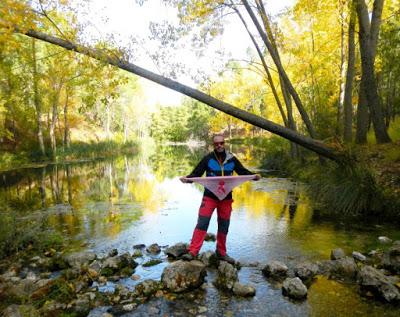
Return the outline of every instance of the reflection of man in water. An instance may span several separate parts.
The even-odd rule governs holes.
[[[216,254],[219,259],[233,264],[235,260],[227,255],[226,250],[226,241],[232,208],[232,191],[223,200],[219,200],[211,191],[205,188],[203,199],[199,210],[198,221],[193,233],[192,239],[187,253],[183,257],[184,260],[192,260],[197,256],[205,238],[211,217],[214,209],[217,209],[218,224],[217,243]],[[224,137],[221,133],[213,136],[213,140],[214,150],[203,158],[187,178],[194,177],[201,177],[205,171],[207,177],[218,176],[230,176],[235,172],[240,175],[255,175],[241,165],[238,159],[225,149],[224,144]],[[191,182],[181,177],[181,181],[185,183]],[[256,175],[255,180],[261,179],[259,175]],[[218,185],[223,187],[223,183]]]

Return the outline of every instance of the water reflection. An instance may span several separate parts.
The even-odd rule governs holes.
[[[123,239],[128,250],[128,243],[148,237],[149,242],[157,242],[157,236],[168,244],[190,239],[203,189],[197,185],[180,184],[178,177],[189,173],[208,149],[203,148],[192,149],[182,146],[162,146],[151,149],[147,148],[138,155],[111,160],[69,165],[51,165],[39,168],[8,172],[0,174],[0,202],[3,209],[16,212],[22,222],[39,214],[47,214],[48,225],[72,239],[96,244],[98,238],[105,245],[112,243],[117,248]],[[329,255],[330,249],[340,246],[345,248],[363,250],[372,243],[366,232],[354,230],[341,230],[329,224],[313,223],[312,218],[313,214],[301,185],[286,178],[265,178],[258,182],[248,182],[235,189],[232,222],[228,243],[234,255],[240,256],[246,254],[246,250],[255,243],[264,250],[264,258],[287,256],[291,253],[319,257]],[[247,166],[255,161],[248,148],[235,148],[237,155]],[[210,230],[216,231],[216,221],[213,217]],[[249,238],[249,227],[252,231]]]
[[[182,184],[177,177],[189,173],[208,149],[165,146],[146,150],[135,156],[81,164],[55,165],[0,174],[0,205],[5,216],[15,211],[18,222],[32,222],[37,217],[46,216],[47,226],[60,232],[71,241],[71,248],[80,248],[82,244],[94,250],[101,255],[113,248],[132,253],[132,246],[139,243],[169,245],[179,242],[188,242],[191,237],[202,195],[202,188],[195,184]],[[264,178],[260,181],[245,183],[234,191],[234,208],[227,244],[230,254],[243,262],[265,262],[273,259],[285,261],[289,266],[306,259],[328,259],[331,248],[342,247],[349,253],[354,250],[363,251],[373,246],[376,237],[383,233],[395,239],[400,238],[399,231],[388,227],[361,229],[345,229],[329,223],[316,222],[301,184],[282,178]],[[324,304],[332,300],[323,297],[329,283],[321,281],[313,287],[308,305],[304,304],[300,315],[317,315],[331,312],[324,309]],[[263,299],[269,303],[279,303],[279,312],[296,309],[280,295],[280,290],[275,290],[265,283],[262,277],[257,275],[257,296],[255,301]],[[144,277],[159,278],[164,263],[152,269],[139,271]],[[235,149],[241,161],[247,166],[255,161],[250,151],[241,152]],[[210,223],[210,232],[217,232],[217,222],[215,214]],[[206,241],[202,250],[214,250],[215,244]],[[348,294],[337,286],[339,294]],[[358,302],[360,297],[353,295],[352,300]],[[359,304],[364,312],[369,306]],[[249,300],[248,305],[258,306]],[[335,303],[344,299],[342,295]],[[245,269],[241,274],[247,274]]]

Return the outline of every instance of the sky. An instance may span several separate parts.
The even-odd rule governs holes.
[[[133,37],[145,39],[149,32],[149,22],[166,20],[178,24],[177,9],[165,6],[162,0],[148,0],[141,6],[137,5],[135,0],[88,0],[84,2],[76,0],[76,6],[80,21],[85,21],[86,26],[84,30],[88,37],[99,39],[104,39],[112,36],[114,44],[123,47],[132,42]],[[210,74],[215,66],[210,61],[218,62],[218,57],[212,53],[216,50],[223,50],[231,55],[233,59],[245,59],[247,47],[252,47],[250,39],[236,16],[231,15],[228,19],[223,35],[215,40],[203,59],[196,57],[188,44],[186,48],[174,53],[174,57],[188,65],[196,65]],[[142,78],[141,80],[147,103],[153,105],[160,103],[166,105],[175,105],[180,103],[182,95],[171,90],[152,83]],[[155,49],[148,40],[138,46],[140,54],[133,61],[137,65],[158,73],[158,69],[153,61],[148,56]],[[265,1],[267,11],[274,15],[280,12],[285,8],[292,6],[295,0]],[[181,76],[176,79],[180,82],[192,86],[196,85],[190,78]]]

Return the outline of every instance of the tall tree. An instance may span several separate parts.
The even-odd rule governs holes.
[[[41,100],[39,95],[38,86],[39,78],[37,69],[36,48],[36,39],[32,38],[31,41],[32,63],[32,79],[33,87],[34,103],[36,111],[37,123],[37,135],[41,153],[44,157],[45,153],[45,150],[43,137],[42,116],[42,109]]]
[[[374,0],[374,12],[371,23],[369,22],[368,11],[365,0],[356,0],[356,9],[358,18],[360,47],[362,74],[362,80],[361,89],[363,89],[370,112],[373,124],[375,135],[378,143],[386,143],[391,141],[385,125],[381,101],[378,94],[377,85],[374,68],[374,59],[375,57],[379,31],[379,27],[381,23],[381,16],[384,0]]]
[[[344,110],[343,125],[343,137],[344,141],[348,143],[352,142],[352,119],[353,115],[352,96],[353,83],[354,79],[355,67],[355,43],[354,39],[355,33],[355,21],[356,15],[354,5],[354,1],[352,0],[350,6],[350,15],[348,33],[348,44],[347,69],[345,85],[344,96],[344,102],[343,106]]]

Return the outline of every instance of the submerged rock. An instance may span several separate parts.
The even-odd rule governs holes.
[[[237,270],[233,265],[228,263],[229,262],[221,261],[219,264],[218,268],[217,277],[214,283],[217,288],[228,290],[232,290],[234,286],[234,285],[238,280],[238,275]]]
[[[184,243],[178,243],[174,245],[165,249],[164,253],[168,256],[173,258],[177,258],[188,252],[187,251],[188,245]]]
[[[182,292],[191,289],[197,288],[203,284],[206,273],[205,266],[202,262],[194,260],[194,261],[187,262],[180,260],[171,264],[165,268],[162,274],[161,280],[165,288],[166,288],[172,292]]]
[[[391,276],[386,276],[380,271],[370,266],[364,266],[360,271],[358,275],[358,282],[362,293],[370,292],[379,298],[383,299],[388,302],[400,302],[400,294],[398,288],[394,285],[399,282],[399,278]]]
[[[235,282],[232,290],[235,295],[245,297],[255,296],[256,292],[256,290],[253,286],[247,285],[242,284],[238,282]]]
[[[302,283],[301,279],[297,277],[293,278],[287,278],[283,283],[282,287],[282,291],[283,295],[296,299],[302,299],[306,297],[307,297],[307,290],[306,286]]]
[[[341,259],[345,257],[345,253],[344,253],[343,249],[339,248],[332,250],[331,251],[330,259],[333,260],[337,260]]]
[[[262,270],[262,272],[266,277],[279,278],[285,277],[287,274],[288,268],[284,263],[277,261],[272,261],[268,263],[267,263]]]

